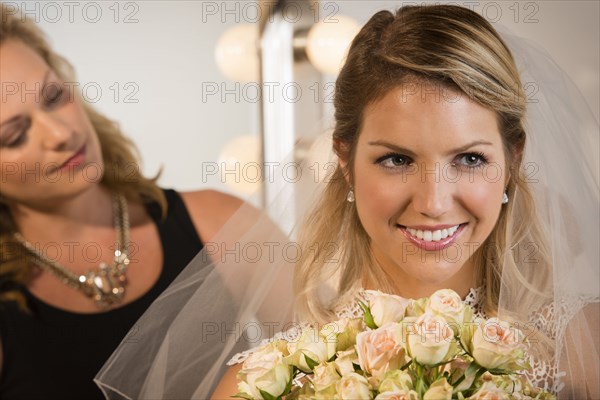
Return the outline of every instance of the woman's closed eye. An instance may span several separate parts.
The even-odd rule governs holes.
[[[52,82],[44,86],[42,90],[42,108],[47,111],[51,111],[63,105],[69,101],[69,96],[60,84]],[[0,140],[0,146],[11,148],[18,147],[26,141],[28,132],[31,125],[31,118],[27,116],[24,116],[17,121],[9,134],[3,134]]]
[[[43,107],[48,110],[50,110],[63,104],[67,102],[69,97],[62,87],[62,86],[56,83],[51,83],[46,85],[42,91],[43,96]]]
[[[10,128],[7,128],[8,133],[5,134],[3,133],[0,139],[0,147],[5,147],[12,148],[17,147],[25,142],[27,136],[27,132],[31,125],[31,119],[28,117],[21,117],[18,121],[14,122]]]

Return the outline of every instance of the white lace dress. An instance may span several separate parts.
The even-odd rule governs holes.
[[[559,378],[565,374],[560,372],[554,360],[539,360],[531,356],[529,362],[532,367],[526,374],[533,385],[555,394],[563,387]],[[340,304],[334,307],[337,318],[351,318],[362,317],[363,313],[359,305],[360,301],[368,303],[373,292],[361,289],[356,294],[353,301]],[[532,313],[530,320],[531,326],[553,340],[562,333],[557,331],[556,326],[549,317],[553,315],[553,309],[549,307],[542,311]],[[473,308],[475,317],[487,318],[482,307],[483,287],[471,289],[463,302]],[[261,342],[257,348],[269,342],[281,339],[292,341],[300,336],[302,329],[308,327],[308,324],[294,324],[293,328],[283,332],[278,332],[272,337]],[[229,367],[243,362],[254,352],[255,348],[237,354],[227,363]]]

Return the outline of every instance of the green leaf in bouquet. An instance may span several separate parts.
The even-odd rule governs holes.
[[[473,361],[466,370],[464,375],[467,377],[469,377],[475,375],[483,368],[475,362]]]
[[[241,392],[239,392],[231,397],[235,398],[239,398],[249,400],[253,400],[253,397],[248,394]]]
[[[294,377],[294,375],[293,373],[290,379],[287,383],[285,388],[282,394],[282,396],[285,396],[291,392],[292,388],[293,381]]]
[[[419,394],[419,398],[423,398],[424,393],[428,390],[428,386],[422,377],[423,376],[418,376],[415,385],[415,391]]]
[[[501,376],[499,375],[509,375],[515,372],[512,371],[503,369],[490,369],[487,371],[493,375]]]
[[[276,397],[265,391],[259,389],[259,391],[264,400],[280,400],[282,396]]]
[[[455,389],[455,392],[459,392],[466,391],[472,389],[473,385],[480,374],[481,375],[486,370],[475,362],[471,362],[471,363],[460,377],[454,376],[452,385]]]
[[[379,327],[375,324],[373,316],[370,309],[364,302],[360,301],[358,303],[362,311],[363,311],[365,324],[370,328],[372,329],[376,329]]]
[[[362,372],[362,370],[359,364],[352,363],[352,365],[354,369],[355,372]]]
[[[303,354],[304,357],[307,365],[311,370],[315,370],[314,369],[318,364],[319,366],[319,362],[316,361],[309,357],[305,354]]]

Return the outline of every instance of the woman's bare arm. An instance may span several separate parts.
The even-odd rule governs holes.
[[[229,399],[233,396],[238,392],[237,387],[237,379],[236,377],[242,366],[242,364],[238,364],[229,368],[221,380],[215,391],[213,393],[211,399],[216,400]]]

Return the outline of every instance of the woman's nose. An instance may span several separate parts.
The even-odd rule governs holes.
[[[414,190],[412,203],[415,210],[421,214],[430,218],[438,218],[445,214],[451,208],[452,198],[452,192],[456,183],[448,182],[444,179],[442,175],[438,173],[428,173],[424,174],[419,174],[418,182]]]
[[[63,120],[53,113],[45,112],[39,112],[36,116],[35,121],[38,125],[37,127],[42,136],[42,142],[46,148],[57,151],[63,150],[68,144],[73,135],[73,133],[71,129]]]

